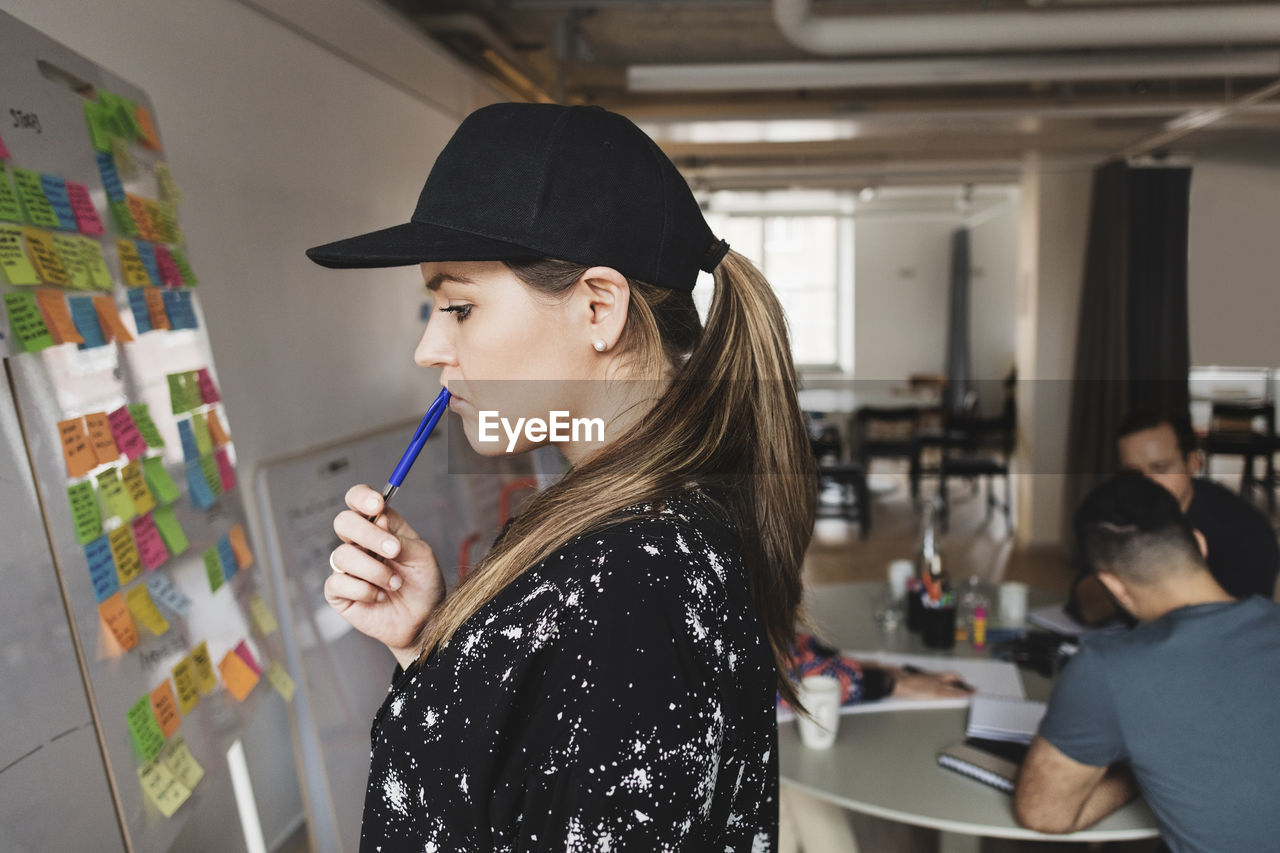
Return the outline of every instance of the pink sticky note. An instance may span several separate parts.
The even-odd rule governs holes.
[[[158,271],[163,284],[172,287],[181,287],[185,285],[180,270],[168,248],[157,243],[154,248]]]
[[[104,227],[96,209],[91,201],[88,189],[85,185],[70,181],[66,181],[66,185],[68,196],[77,225],[81,232],[88,235],[100,235],[104,233]]]
[[[205,404],[212,404],[220,401],[220,396],[207,368],[202,368],[197,371],[198,385],[202,399]]]
[[[149,512],[134,519],[131,523],[139,556],[144,567],[149,571],[153,571],[161,566],[169,559],[170,555]]]
[[[235,654],[241,658],[249,668],[253,670],[255,674],[261,676],[262,670],[248,646],[246,640],[242,640],[234,649]]]
[[[11,155],[10,154],[2,139],[0,139],[0,158],[8,159]]]
[[[225,448],[218,448],[215,452],[216,462],[223,492],[229,492],[235,489],[236,483],[236,477],[235,470],[230,460],[227,452]]]
[[[138,430],[127,407],[122,407],[108,414],[108,420],[113,436],[118,447],[131,462],[144,455],[147,446],[145,440]]]

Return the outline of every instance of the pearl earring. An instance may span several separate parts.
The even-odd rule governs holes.
[[[593,344],[594,349],[598,352],[604,352],[606,348],[606,344],[604,340],[596,340]]]

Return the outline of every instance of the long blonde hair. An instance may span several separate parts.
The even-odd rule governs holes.
[[[656,503],[683,490],[690,481],[725,487],[727,509],[741,542],[750,591],[773,653],[783,697],[798,705],[790,678],[790,652],[801,603],[801,563],[813,530],[817,498],[816,466],[796,396],[796,378],[783,311],[769,283],[747,258],[731,250],[714,271],[715,290],[706,325],[703,329],[690,294],[631,280],[628,319],[617,346],[635,363],[641,376],[674,375],[669,388],[631,428],[533,498],[502,538],[430,616],[420,638],[419,661],[453,636],[466,620],[523,573],[579,534],[609,525],[621,509],[639,503]],[[536,294],[555,299],[569,290],[588,267],[551,259],[526,263],[508,262],[509,269]]]

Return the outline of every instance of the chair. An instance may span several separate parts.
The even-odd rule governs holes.
[[[817,518],[844,518],[858,523],[860,538],[866,539],[871,527],[871,504],[865,469],[859,463],[844,460],[839,433],[834,426],[821,424],[822,413],[807,413],[811,444],[818,467],[819,479],[819,502],[817,510]],[[835,491],[839,496],[836,502],[823,502],[822,495]]]
[[[858,409],[854,416],[853,441],[853,457],[865,472],[869,473],[871,462],[875,459],[895,459],[906,460],[913,475],[919,468],[918,444],[916,440],[922,411],[917,407],[879,407],[867,406]],[[913,500],[918,498],[918,477],[911,476],[911,493]]]
[[[967,416],[949,418],[947,434],[938,442],[942,449],[942,457],[939,466],[940,518],[943,531],[948,530],[950,510],[948,479],[960,477],[976,483],[979,479],[985,480],[987,489],[987,519],[998,505],[1002,511],[1007,524],[1011,524],[1011,493],[1009,473],[1016,437],[1016,403],[1011,395],[1006,398],[1001,415],[990,418]],[[1003,500],[997,500],[994,482],[997,477],[1003,479]]]
[[[1244,464],[1239,493],[1249,499],[1254,488],[1261,487],[1265,493],[1268,511],[1274,513],[1277,478],[1274,461],[1275,454],[1280,448],[1276,433],[1275,403],[1269,400],[1245,400],[1241,401],[1216,401],[1212,404],[1209,430],[1203,442],[1206,467],[1214,454],[1241,456]],[[1260,481],[1256,476],[1255,461],[1259,456],[1264,460],[1264,474]],[[1254,424],[1260,418],[1265,426],[1262,431],[1254,430]]]

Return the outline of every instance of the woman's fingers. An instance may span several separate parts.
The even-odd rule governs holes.
[[[401,541],[396,535],[380,527],[355,511],[346,510],[338,514],[334,521],[334,532],[346,543],[358,546],[386,558],[394,558],[399,555],[401,548]]]
[[[371,518],[384,509],[384,503],[381,493],[365,484],[358,484],[349,489],[345,497],[346,506]]]
[[[331,554],[331,566],[337,570],[336,574],[348,574],[383,589],[397,590],[403,585],[403,579],[386,564],[351,544],[342,544]]]
[[[324,590],[326,601],[332,605],[344,602],[356,602],[372,604],[386,600],[387,595],[385,591],[370,583],[350,574],[334,573],[325,581]]]

